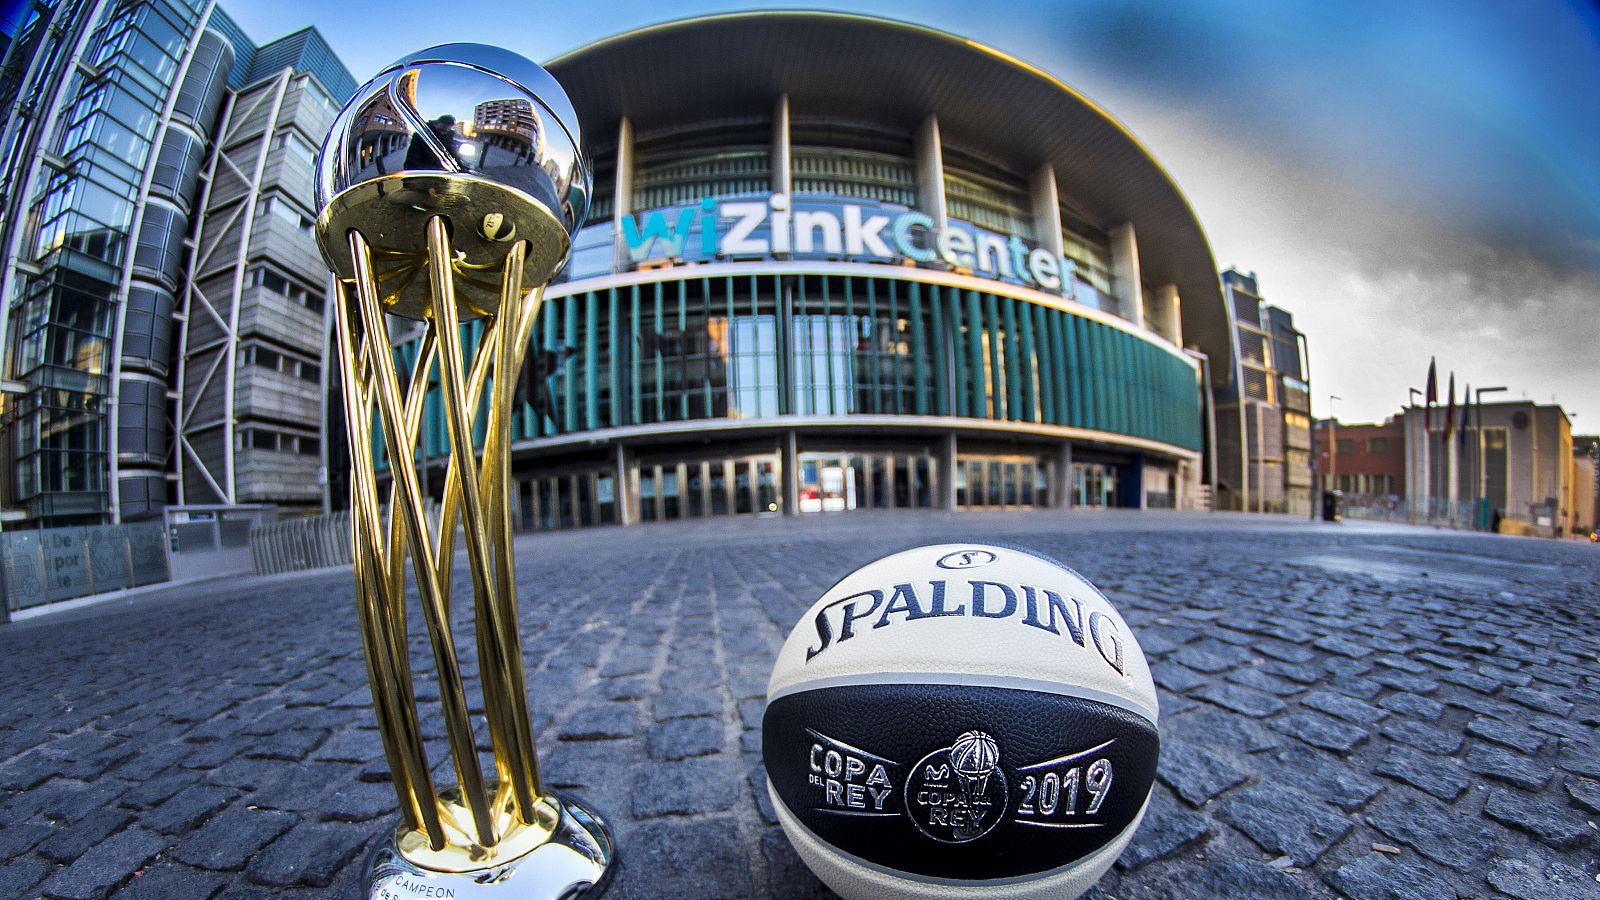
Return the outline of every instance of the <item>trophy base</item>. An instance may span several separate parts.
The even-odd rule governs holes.
[[[548,797],[561,809],[560,820],[547,840],[515,859],[483,869],[457,872],[438,871],[417,865],[402,855],[394,837],[377,847],[366,864],[367,900],[406,900],[447,897],[463,900],[562,900],[599,894],[610,876],[614,847],[607,827],[598,815],[571,799]]]

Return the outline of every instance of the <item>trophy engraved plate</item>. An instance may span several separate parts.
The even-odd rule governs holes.
[[[591,178],[575,112],[561,87],[541,67],[505,49],[454,43],[411,54],[360,88],[339,114],[317,160],[318,240],[338,283],[334,325],[352,463],[351,520],[360,626],[378,725],[403,818],[391,842],[379,847],[367,865],[369,898],[454,897],[566,898],[603,888],[614,850],[607,828],[596,814],[542,786],[530,720],[518,626],[509,511],[509,430],[518,378],[545,286],[564,263],[588,207]],[[414,582],[428,640],[455,785],[436,785],[420,727],[408,649],[407,572]],[[436,525],[429,522],[415,465],[425,399],[436,382],[451,450]],[[471,583],[483,722],[471,716],[451,616],[458,525]],[[419,333],[415,361],[398,371],[392,337]],[[487,733],[494,770],[485,775],[478,758],[479,726]],[[475,341],[463,342],[463,321],[479,323]],[[379,487],[385,463],[390,483]]]

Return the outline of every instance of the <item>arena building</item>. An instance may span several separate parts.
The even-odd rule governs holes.
[[[543,528],[755,513],[801,514],[866,508],[1195,507],[1208,503],[1208,370],[1231,370],[1230,332],[1214,260],[1194,214],[1169,176],[1129,132],[1101,108],[1044,71],[967,39],[899,22],[816,11],[714,15],[653,26],[600,41],[546,63],[576,105],[595,172],[594,199],[567,268],[547,293],[514,424],[516,495],[525,527]],[[437,489],[448,444],[441,417],[428,416],[423,441]]]

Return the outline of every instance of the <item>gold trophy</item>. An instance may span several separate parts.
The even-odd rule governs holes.
[[[545,286],[567,260],[572,234],[587,213],[591,182],[575,112],[563,89],[543,68],[507,50],[452,43],[404,57],[360,88],[339,114],[317,160],[318,239],[338,280],[334,319],[352,464],[351,519],[360,625],[379,729],[403,816],[393,840],[381,845],[368,863],[368,898],[564,898],[602,889],[613,858],[612,842],[602,819],[574,801],[555,796],[541,784],[526,694],[515,596],[509,506],[509,434],[515,387]],[[436,786],[420,730],[408,646],[406,570],[411,570],[429,642],[456,784]],[[494,772],[483,774],[450,615],[458,524],[462,529],[472,589],[479,680]],[[424,403],[436,368],[451,450],[436,530],[430,527],[415,465]],[[397,372],[391,324],[420,337],[414,365]],[[482,323],[470,348],[463,346],[462,321]],[[390,483],[380,488],[377,450],[386,462]],[[473,433],[484,434],[481,456],[474,448]]]

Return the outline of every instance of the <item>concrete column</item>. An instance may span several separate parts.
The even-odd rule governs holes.
[[[1056,492],[1053,504],[1054,508],[1067,509],[1072,509],[1072,463],[1073,455],[1072,446],[1069,441],[1063,441],[1058,448],[1055,465],[1057,471],[1053,486]]]
[[[613,193],[613,211],[615,270],[628,271],[632,265],[623,236],[622,220],[633,212],[634,157],[633,130],[630,120],[625,117],[620,120],[618,128],[615,177]]]
[[[797,434],[792,430],[784,433],[782,441],[781,461],[783,488],[783,511],[785,516],[797,516],[799,512],[799,473],[797,443]]]
[[[624,526],[636,524],[638,520],[638,502],[635,492],[637,488],[637,480],[631,476],[630,470],[632,462],[624,445],[617,443],[614,448],[614,462],[615,470],[614,488],[618,523]]]
[[[1058,258],[1062,256],[1064,248],[1063,244],[1058,185],[1053,167],[1048,163],[1038,167],[1028,181],[1037,243]]]
[[[1181,319],[1181,301],[1176,285],[1168,283],[1156,288],[1155,295],[1156,309],[1151,311],[1152,329],[1179,347],[1183,346]]]
[[[775,104],[772,123],[771,172],[771,183],[773,192],[786,195],[792,195],[792,163],[790,137],[789,99],[787,94],[780,94]]]
[[[953,432],[945,435],[941,445],[938,460],[939,469],[937,491],[937,508],[952,510],[956,508],[957,437]]]
[[[1128,222],[1117,226],[1108,233],[1112,258],[1114,289],[1119,307],[1118,312],[1123,318],[1142,328],[1145,322],[1143,305],[1142,284],[1135,231],[1132,223]]]
[[[948,219],[947,215],[940,133],[937,117],[930,115],[923,122],[914,136],[918,191],[918,207],[934,221],[934,228],[941,230],[947,226]]]

